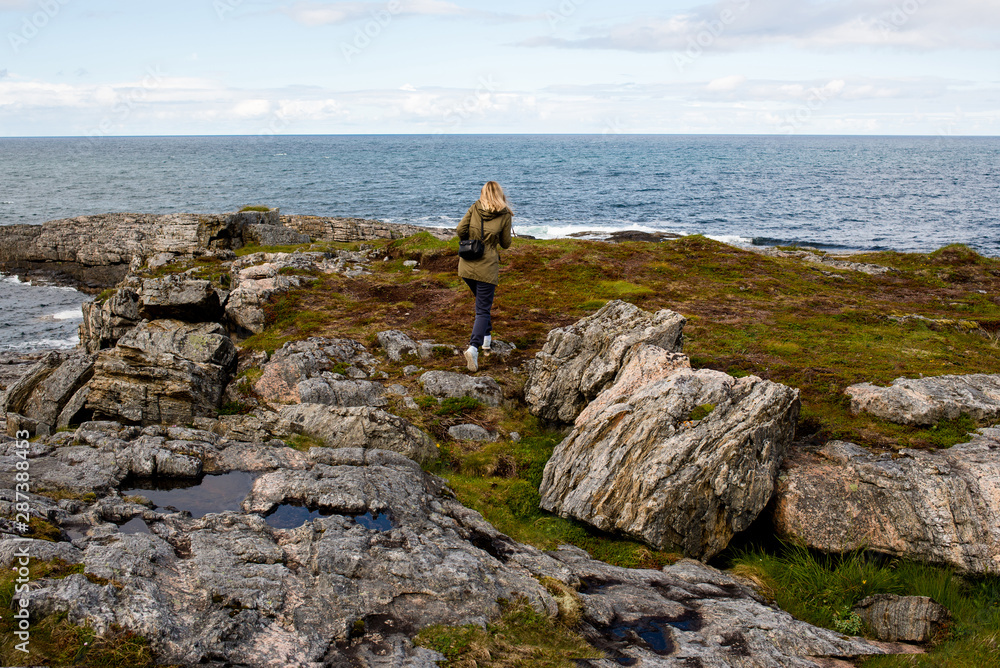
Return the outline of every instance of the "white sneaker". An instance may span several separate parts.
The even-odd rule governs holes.
[[[465,351],[464,355],[467,362],[467,367],[469,371],[476,372],[478,371],[478,349],[470,345],[468,349]]]
[[[488,352],[491,351],[491,335],[485,335],[482,347],[483,350]]]

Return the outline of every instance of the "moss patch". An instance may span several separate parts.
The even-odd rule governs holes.
[[[457,668],[473,668],[477,666],[515,667],[528,666],[571,668],[583,660],[603,658],[603,654],[595,649],[563,623],[536,611],[523,599],[512,602],[501,602],[502,616],[484,629],[473,625],[457,627],[433,626],[423,630],[413,639],[416,645],[440,652],[448,661],[442,665]]]

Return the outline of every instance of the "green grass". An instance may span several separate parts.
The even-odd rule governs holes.
[[[496,336],[519,346],[507,367],[519,366],[539,350],[550,330],[592,314],[611,298],[621,297],[651,312],[665,307],[686,315],[685,348],[694,366],[721,370],[736,376],[755,375],[801,389],[801,433],[823,439],[839,438],[878,448],[943,447],[965,436],[940,437],[940,429],[900,427],[866,415],[851,415],[843,390],[855,382],[887,384],[896,378],[969,373],[1000,373],[997,337],[1000,321],[1000,262],[954,245],[929,254],[876,253],[848,258],[897,268],[886,277],[830,270],[796,259],[770,258],[695,236],[665,242],[612,244],[577,240],[532,241],[517,238],[505,254],[493,315]],[[292,299],[296,317],[276,318],[267,331],[245,344],[265,351],[307,336],[334,336],[366,341],[379,331],[402,328],[412,336],[460,346],[467,339],[474,313],[469,291],[457,278],[456,244],[423,233],[408,238],[369,244],[391,262],[373,262],[374,275],[361,280],[332,275],[317,277],[316,286],[299,291]],[[422,273],[401,272],[397,266],[404,259],[419,259]],[[887,316],[913,314],[939,321],[892,321]]]
[[[502,612],[501,617],[485,629],[474,625],[454,627],[436,625],[424,629],[413,639],[416,645],[440,652],[448,660],[441,665],[451,668],[474,668],[478,666],[493,666],[499,668],[509,668],[535,666],[543,668],[573,668],[581,660],[603,658],[603,654],[588,644],[585,640],[559,619],[554,619],[536,611],[524,599],[511,602],[501,602]]]
[[[0,608],[4,613],[0,618],[0,660],[6,666],[33,665],[64,666],[78,666],[86,668],[136,668],[152,665],[152,657],[146,640],[117,626],[112,627],[106,634],[99,636],[91,627],[71,624],[63,613],[31,619],[29,653],[25,654],[15,647],[20,641],[13,633],[15,629],[11,613],[17,575],[9,570],[0,573]],[[57,559],[49,562],[32,562],[29,567],[31,583],[44,579],[59,579],[84,572],[82,563],[73,565]]]
[[[575,545],[587,551],[595,558],[619,566],[638,568],[660,568],[678,560],[680,555],[655,550],[641,543],[601,532],[587,525],[558,517],[541,510],[539,490],[545,465],[562,436],[554,432],[525,437],[518,443],[504,442],[481,444],[472,450],[465,450],[453,444],[443,444],[440,449],[440,459],[430,467],[433,472],[445,478],[463,504],[479,512],[499,530],[518,541],[549,550],[564,544]]]
[[[254,206],[246,206],[241,209],[240,208],[240,212],[269,212],[272,208],[265,206],[256,205]]]
[[[866,596],[882,593],[930,597],[950,610],[954,617],[946,636],[936,639],[927,655],[871,658],[861,664],[867,668],[914,666],[942,668],[969,668],[988,665],[1000,658],[1000,578],[966,579],[946,568],[877,556],[858,551],[842,555],[822,555],[802,547],[785,544],[776,553],[757,548],[737,552],[730,564],[734,573],[757,582],[765,596],[772,598],[780,608],[805,621],[844,633],[865,630],[854,626],[850,608]]]

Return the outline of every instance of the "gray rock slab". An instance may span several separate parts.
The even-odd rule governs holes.
[[[851,411],[856,414],[865,412],[896,423],[917,426],[934,424],[944,419],[955,419],[965,413],[977,421],[1000,420],[1000,375],[972,374],[968,375],[949,375],[916,379],[898,378],[888,387],[881,387],[866,383],[852,385],[844,391],[851,399]]]
[[[427,394],[441,398],[453,398],[470,397],[476,399],[489,406],[500,406],[503,400],[503,392],[499,385],[493,378],[483,375],[476,376],[440,371],[431,371],[423,374],[420,378],[420,382]]]

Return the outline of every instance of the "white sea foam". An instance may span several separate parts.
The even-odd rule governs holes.
[[[54,320],[63,320],[82,319],[83,317],[82,308],[79,307],[74,309],[61,311],[56,313],[51,316]]]
[[[80,342],[79,336],[75,336],[65,339],[52,339],[48,338],[31,340],[14,344],[6,344],[5,349],[10,350],[59,349],[75,348]]]

